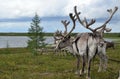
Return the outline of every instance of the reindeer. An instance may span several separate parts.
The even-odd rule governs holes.
[[[115,49],[115,43],[113,41],[109,42],[110,41],[106,41],[104,42],[108,45],[106,45],[106,49],[111,48]]]
[[[117,11],[118,7],[115,7],[112,11],[112,9],[107,10],[110,14],[110,16],[106,22],[102,25],[94,29],[90,28],[90,26],[96,22],[94,21],[96,20],[92,19],[88,22],[86,18],[83,19],[85,20],[81,20],[79,16],[82,13],[78,12],[77,11],[77,6],[75,6],[74,9],[75,14],[74,16],[71,12],[69,15],[73,23],[72,29],[67,34],[63,35],[61,39],[58,44],[57,43],[56,49],[68,48],[70,52],[71,52],[75,55],[76,55],[78,61],[77,62],[77,70],[79,74],[80,75],[82,75],[84,73],[84,69],[87,62],[88,63],[87,66],[88,64],[87,71],[87,79],[90,79],[90,68],[92,59],[94,58],[97,53],[100,58],[100,61],[99,71],[101,70],[101,66],[103,66],[105,69],[106,67],[107,58],[106,53],[106,43],[104,42],[103,35],[104,31],[109,32],[112,30],[108,28],[106,28],[107,23],[111,20],[115,12]],[[71,40],[71,39],[70,35],[75,28],[76,24],[76,23],[77,19],[79,23],[87,29],[88,29],[93,32],[91,33],[86,33],[78,34],[76,38],[73,39],[75,40]],[[79,69],[80,57],[81,57],[83,62],[82,63],[82,69],[79,73]],[[101,61],[102,61],[106,64],[101,64],[103,63]]]

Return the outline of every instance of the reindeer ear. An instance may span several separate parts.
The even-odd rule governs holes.
[[[68,38],[70,39],[71,37],[69,34]]]
[[[107,28],[105,28],[106,33],[107,32],[109,32],[113,29]]]

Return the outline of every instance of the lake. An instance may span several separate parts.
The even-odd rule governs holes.
[[[6,47],[12,48],[23,47],[27,47],[27,43],[29,39],[29,37],[25,36],[0,36],[0,48],[8,48]],[[44,37],[46,38],[45,43],[49,44],[53,44],[54,42],[54,38],[52,37]],[[112,41],[118,40],[116,39],[110,39],[105,38],[105,40]]]
[[[0,36],[0,48],[8,48],[6,47],[12,48],[23,47],[27,47],[27,43],[30,38],[26,36]],[[44,37],[46,38],[45,43],[49,44],[53,44],[54,42],[54,41],[53,37]]]

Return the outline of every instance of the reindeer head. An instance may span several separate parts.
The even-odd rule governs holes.
[[[58,42],[56,48],[59,49],[63,48],[70,45],[71,43],[71,39],[70,35],[73,30],[74,30],[76,25],[75,22],[77,19],[78,18],[74,17],[76,16],[71,13],[69,15],[73,23],[72,29],[68,32],[67,31],[67,27],[70,23],[70,21],[65,20],[63,21],[62,19],[61,23],[64,25],[65,29],[64,33],[61,33],[62,38],[59,38],[59,44]],[[56,37],[55,35],[54,37]],[[78,13],[78,15],[79,15],[79,14]],[[58,35],[57,34],[57,36],[58,36]]]
[[[62,35],[62,31],[57,30],[54,34],[53,36],[54,38],[54,44],[58,44],[57,43],[63,36]]]

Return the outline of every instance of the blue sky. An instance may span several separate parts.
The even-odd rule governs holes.
[[[0,32],[27,32],[29,27],[30,27],[31,20],[37,11],[37,13],[41,19],[41,23],[40,25],[44,28],[44,32],[54,32],[58,29],[60,30],[64,30],[64,26],[61,24],[61,20],[70,20],[68,15],[72,12],[73,14],[73,8],[76,4],[78,7],[78,11],[82,12],[81,13],[81,15],[80,15],[82,18],[85,17],[89,19],[91,18],[95,18],[96,19],[96,23],[92,26],[90,26],[94,28],[101,25],[102,25],[108,17],[107,9],[113,8],[116,6],[118,6],[120,9],[120,0],[0,0]],[[107,27],[112,28],[112,31],[110,32],[120,32],[120,10],[118,10],[110,22],[107,26]],[[86,29],[79,24],[77,22],[76,30],[75,28],[74,32],[88,32],[90,31]],[[72,22],[69,26],[69,30],[71,28],[72,24]]]

